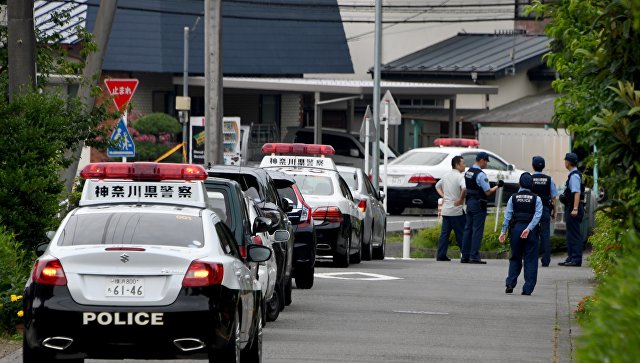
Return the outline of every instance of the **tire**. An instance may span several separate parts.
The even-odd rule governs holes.
[[[350,262],[354,264],[359,264],[362,260],[362,253],[363,243],[362,238],[363,240],[363,234],[361,233],[360,237],[358,240],[358,249],[357,253],[350,256]]]
[[[287,306],[291,305],[292,301],[292,280],[293,279],[289,278],[285,286],[284,293],[284,302],[286,306]]]
[[[295,281],[297,289],[312,289],[314,281],[315,266],[308,267],[302,268],[296,271],[296,276]]]
[[[232,329],[231,335],[228,342],[224,348],[217,350],[212,351],[209,355],[209,363],[241,363],[240,332],[240,318],[238,312],[236,311],[233,324]]]
[[[383,232],[382,242],[380,246],[373,249],[373,258],[377,260],[384,260],[386,251],[386,227]]]
[[[262,309],[260,306],[257,316],[258,318],[251,341],[242,351],[241,356],[241,363],[262,363],[262,341],[263,333],[262,326],[263,328],[262,315]]]
[[[350,259],[350,252],[351,238],[350,236],[346,242],[346,249],[345,254],[340,254],[336,251],[335,253],[334,251],[333,261],[335,266],[340,267],[349,267]]]
[[[24,336],[23,337],[23,363],[32,363],[49,362],[54,361],[53,356],[45,353],[45,352],[39,349],[34,349],[29,347]],[[83,363],[84,359],[81,360]]]
[[[403,212],[405,208],[403,207],[394,207],[388,206],[388,213],[391,215],[401,215]]]
[[[282,290],[279,284],[276,284],[275,290],[271,298],[265,303],[266,307],[266,321],[271,322],[276,321],[279,316],[280,310],[281,312]]]
[[[263,297],[261,300],[261,324],[263,328],[265,327],[267,322],[267,317],[266,312],[267,310],[266,305],[266,301]]]

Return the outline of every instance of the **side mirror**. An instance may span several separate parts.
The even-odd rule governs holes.
[[[350,156],[353,157],[360,157],[360,153],[358,149],[350,149]]]
[[[46,232],[46,235],[49,240],[52,240],[54,237],[56,233],[56,231],[50,231]]]
[[[45,252],[49,244],[48,242],[44,242],[46,243],[41,243],[36,246],[36,250],[35,252],[37,257],[38,257],[42,256]]]
[[[512,164],[508,164],[507,169],[509,171],[513,171],[515,170],[515,166]]]
[[[380,202],[383,202],[386,196],[384,192],[383,191],[379,191],[379,198],[378,198]]]
[[[285,230],[276,230],[274,234],[274,239],[276,243],[286,242],[290,239],[290,235],[289,231]]]
[[[288,198],[282,198],[282,203],[285,213],[287,213],[293,210],[293,204],[294,204],[292,200]]]
[[[274,233],[280,224],[280,215],[281,214],[276,211],[270,210],[264,210],[265,215],[271,220],[271,224],[268,231],[270,233]]]
[[[264,217],[257,217],[254,221],[252,228],[253,235],[254,234],[265,232],[268,232],[272,224],[272,220],[268,218]]]
[[[262,245],[251,244],[247,246],[247,261],[252,262],[264,262],[270,259],[272,253],[271,249],[267,247]]]

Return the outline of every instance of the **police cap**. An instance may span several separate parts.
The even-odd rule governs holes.
[[[523,172],[525,173],[521,174],[519,181],[520,186],[523,188],[529,189],[531,188],[533,183],[533,179],[531,174],[527,172]]]
[[[476,161],[484,160],[489,161],[489,154],[485,152],[481,151],[476,156]]]
[[[543,169],[545,166],[545,161],[543,157],[539,156],[534,156],[532,159],[532,166],[536,167],[541,168]]]
[[[567,153],[564,159],[564,160],[568,161],[574,165],[576,165],[578,161],[578,156],[574,153]]]

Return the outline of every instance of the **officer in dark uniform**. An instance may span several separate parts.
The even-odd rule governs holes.
[[[558,264],[562,266],[581,266],[582,263],[583,239],[580,229],[580,225],[584,215],[584,207],[582,201],[584,197],[585,191],[582,181],[582,175],[577,168],[578,156],[574,153],[567,153],[565,157],[565,166],[569,173],[563,194],[559,196],[560,202],[564,204],[564,212],[566,227],[566,234],[568,255],[565,261]]]
[[[531,191],[541,198],[543,205],[543,211],[540,223],[540,245],[541,263],[543,267],[549,266],[550,260],[551,245],[550,243],[551,221],[555,219],[555,203],[558,193],[553,179],[549,176],[541,173],[545,166],[545,161],[543,157],[535,155],[532,159],[532,167],[535,172],[532,174],[533,180]]]
[[[505,293],[512,293],[517,283],[517,279],[522,269],[524,260],[524,283],[521,295],[531,295],[536,285],[538,265],[538,246],[539,222],[543,212],[543,204],[540,198],[531,191],[533,180],[532,175],[526,172],[521,175],[519,180],[520,188],[518,192],[512,195],[508,202],[504,215],[504,220],[499,238],[500,243],[505,243],[507,229],[509,231],[511,251],[508,274],[506,281]]]
[[[490,187],[487,176],[482,170],[486,167],[489,161],[489,155],[485,152],[479,152],[476,156],[476,163],[465,172],[466,197],[467,213],[465,228],[463,236],[461,263],[487,264],[480,259],[479,251],[484,229],[484,226],[487,213],[487,197],[494,193],[497,189],[503,185],[503,181],[501,179],[496,186]]]

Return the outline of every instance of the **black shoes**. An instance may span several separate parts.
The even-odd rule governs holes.
[[[506,286],[505,293],[509,294],[513,293],[514,288],[510,286]]]
[[[471,260],[471,258],[468,262],[468,263],[473,264],[485,264],[488,262],[481,260]]]
[[[525,295],[530,296],[531,294],[531,292],[528,292],[522,291],[521,295]]]
[[[469,263],[469,259],[465,259],[463,258],[459,261],[462,263]]]
[[[544,263],[540,265],[543,267],[549,267],[549,265],[547,262],[546,264]]]
[[[447,257],[437,257],[436,260],[439,261],[451,261],[451,259]]]
[[[569,262],[561,262],[557,264],[560,266],[576,267],[580,267],[581,265],[581,263],[577,263],[572,261],[567,261]]]

